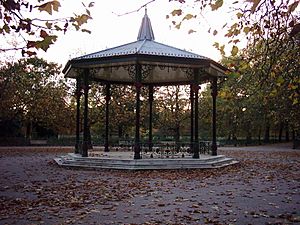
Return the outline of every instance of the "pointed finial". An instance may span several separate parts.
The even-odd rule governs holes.
[[[154,40],[154,35],[151,24],[150,20],[147,14],[147,5],[145,5],[145,14],[142,20],[142,22],[139,31],[138,35],[137,40]]]

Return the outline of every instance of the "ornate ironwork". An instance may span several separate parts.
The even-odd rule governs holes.
[[[194,70],[192,68],[184,67],[186,68],[181,68],[181,70],[185,73],[187,78],[189,79],[193,79],[194,75]]]
[[[146,79],[150,74],[153,70],[154,66],[152,65],[142,65],[141,68],[141,76],[142,80]]]
[[[157,66],[161,69],[159,70],[163,70],[167,67],[164,65],[159,65]]]
[[[78,77],[82,77],[83,75],[84,70],[81,68],[74,68],[74,72],[76,73]]]
[[[94,76],[102,69],[99,67],[94,68],[90,69],[90,72],[91,76],[95,77]]]
[[[125,65],[122,67],[126,70],[127,70],[128,73],[131,79],[134,80],[136,79],[136,65]]]

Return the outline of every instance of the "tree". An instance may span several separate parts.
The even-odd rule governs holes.
[[[158,128],[161,129],[162,133],[168,135],[173,136],[175,141],[178,142],[180,141],[181,132],[184,128],[185,123],[189,117],[187,108],[189,100],[187,96],[189,96],[186,91],[186,87],[174,86],[164,87],[159,89],[158,96],[156,102],[158,115],[157,124]]]
[[[6,48],[4,47],[0,47],[0,51],[19,50],[21,51],[23,56],[31,56],[36,55],[36,50],[41,49],[45,51],[53,44],[55,43],[60,33],[64,33],[73,28],[78,31],[86,32],[90,33],[90,31],[81,27],[92,18],[89,9],[95,4],[92,2],[87,5],[83,3],[83,12],[72,16],[65,16],[62,18],[56,18],[57,14],[61,9],[61,3],[57,0],[40,0],[35,2],[24,0],[0,0],[0,34],[7,36],[17,35],[20,41],[17,45]]]
[[[233,57],[223,58],[222,63],[226,66],[231,69],[227,81],[223,83],[219,96],[219,109],[223,111],[219,114],[224,119],[237,127],[236,132],[250,140],[253,134],[258,134],[259,140],[264,129],[264,141],[269,142],[271,129],[277,133],[281,139],[283,128],[295,130],[299,130],[300,127],[298,121],[300,120],[299,109],[299,87],[297,84],[299,81],[299,63],[297,63],[299,56],[299,47],[292,42],[285,44],[286,48],[284,54],[275,59],[271,57],[267,58],[262,65],[260,57],[248,63],[245,56],[249,56],[260,55],[263,47],[257,48],[255,45],[250,48],[240,52],[237,56]],[[269,65],[273,63],[273,59],[276,61],[275,71],[269,72]],[[234,130],[227,126],[229,130]],[[242,132],[247,130],[246,134]],[[293,124],[292,128],[289,124]],[[286,135],[287,139],[290,135]]]
[[[74,111],[69,107],[68,100],[67,83],[60,75],[60,67],[54,63],[49,63],[42,59],[36,58],[30,58],[26,59],[22,59],[15,63],[8,63],[0,69],[0,99],[1,103],[0,108],[0,116],[1,120],[16,120],[21,122],[27,129],[26,136],[30,139],[33,125],[36,125],[50,129],[57,133],[66,133],[73,129],[74,121]]]
[[[230,9],[226,8],[223,0],[201,0],[197,1],[179,0],[173,0],[182,3],[183,7],[173,10],[166,18],[173,18],[172,22],[176,28],[180,29],[182,23],[188,20],[197,19],[204,21],[206,12],[218,12],[225,8],[230,11],[234,19],[230,21],[225,21],[222,28],[215,27],[210,27],[208,32],[217,35],[226,28],[225,36],[228,43],[215,43],[214,45],[224,57],[226,47],[231,46],[231,56],[237,56],[239,49],[237,44],[246,38],[247,42],[247,48],[253,47],[261,48],[258,55],[243,55],[244,59],[250,62],[259,58],[262,65],[268,59],[268,70],[265,75],[267,79],[270,73],[276,69],[276,60],[285,54],[286,47],[287,43],[294,43],[299,45],[300,37],[300,20],[297,8],[299,4],[299,0],[283,0],[279,1],[273,0],[250,0],[246,1],[242,0],[232,1],[229,3],[226,2]],[[192,28],[189,33],[193,32],[198,28]],[[192,8],[200,10],[190,12]]]

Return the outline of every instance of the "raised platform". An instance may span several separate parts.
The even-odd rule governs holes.
[[[133,159],[133,152],[99,152],[97,153],[92,153],[87,157],[83,157],[78,154],[71,153],[54,159],[57,164],[61,166],[70,167],[92,168],[99,169],[109,169],[132,170],[145,170],[168,169],[204,169],[219,168],[231,165],[238,163],[239,162],[231,158],[226,157],[223,155],[214,156],[204,155],[200,155],[200,159],[193,159],[190,155],[183,158],[178,157],[166,158],[159,158],[159,156],[152,158],[148,158],[142,155],[143,158],[137,160]]]

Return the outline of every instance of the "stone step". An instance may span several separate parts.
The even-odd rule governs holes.
[[[68,155],[53,159],[57,162],[56,163],[62,166],[73,167],[93,168],[114,169],[140,170],[163,169],[178,169],[215,168],[219,168],[230,165],[238,163],[236,160],[220,155],[220,156],[204,159],[167,159],[141,159],[137,160],[131,159],[119,159],[105,158],[87,157],[83,157],[73,154]]]

